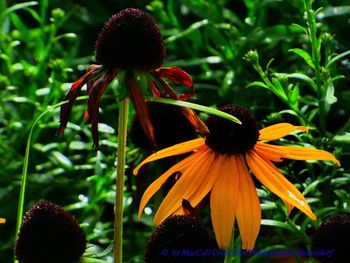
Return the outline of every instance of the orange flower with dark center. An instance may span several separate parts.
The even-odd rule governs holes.
[[[73,105],[83,86],[87,83],[88,103],[88,107],[84,117],[91,123],[94,145],[98,147],[98,121],[100,100],[107,87],[112,80],[119,75],[122,76],[119,93],[122,100],[124,96],[128,96],[133,102],[143,128],[148,138],[153,144],[155,143],[153,128],[149,119],[147,106],[145,101],[144,94],[149,93],[156,97],[160,97],[160,90],[163,90],[169,96],[174,99],[186,100],[194,95],[193,83],[191,78],[183,69],[176,67],[162,67],[163,60],[165,55],[165,46],[157,24],[153,20],[149,15],[137,9],[127,8],[114,15],[107,21],[102,29],[96,42],[96,60],[101,65],[91,65],[87,70],[86,74],[77,81],[73,83],[71,88],[64,99],[69,102],[61,106],[60,121],[58,133],[62,134],[67,126],[69,116]],[[182,108],[183,113],[196,130],[201,133],[206,133],[207,129],[194,112],[187,108]],[[178,96],[165,80],[166,78],[176,84],[188,87],[188,92]],[[140,85],[141,81],[146,84],[144,86]]]
[[[189,152],[193,152],[191,155],[176,164],[163,174],[147,188],[141,200],[139,211],[139,218],[149,200],[160,188],[173,173],[178,172],[182,174],[164,199],[155,215],[153,223],[157,225],[171,215],[183,214],[182,199],[189,201],[192,207],[196,207],[209,192],[210,196],[211,218],[217,242],[220,248],[227,248],[230,242],[231,234],[236,220],[237,221],[242,241],[242,248],[246,250],[253,249],[260,228],[261,214],[260,202],[249,169],[262,184],[275,194],[280,197],[287,206],[289,213],[295,206],[313,220],[317,217],[312,211],[302,193],[291,183],[286,179],[273,162],[280,162],[284,159],[305,160],[329,160],[339,165],[338,160],[329,152],[317,149],[292,146],[285,146],[271,145],[266,142],[276,140],[296,131],[306,132],[308,128],[301,126],[294,126],[288,123],[276,124],[259,130],[255,119],[247,110],[235,105],[225,105],[219,109],[237,117],[243,123],[241,125],[216,117],[210,117],[207,122],[210,134],[205,138],[199,138],[175,145],[157,152],[148,157],[134,170],[134,174],[138,173],[140,167],[149,162],[164,158]]]

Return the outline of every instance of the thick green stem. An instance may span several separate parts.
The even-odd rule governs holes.
[[[122,252],[123,230],[123,211],[124,189],[124,173],[125,169],[126,149],[127,130],[128,112],[129,99],[125,98],[120,102],[119,107],[118,133],[118,140],[117,163],[116,190],[115,212],[114,229],[114,263],[122,263]]]

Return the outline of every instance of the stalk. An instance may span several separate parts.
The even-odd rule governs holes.
[[[124,175],[125,169],[126,151],[127,129],[128,115],[128,111],[129,99],[125,97],[119,104],[118,130],[118,139],[117,162],[116,190],[115,210],[114,231],[114,263],[122,263],[122,259],[123,225],[123,210],[124,188]]]

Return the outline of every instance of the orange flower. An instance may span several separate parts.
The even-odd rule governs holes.
[[[178,172],[182,174],[161,204],[154,218],[153,224],[157,225],[171,215],[184,213],[181,205],[183,199],[188,200],[193,207],[197,206],[206,195],[210,192],[211,219],[217,242],[220,248],[225,248],[229,246],[231,234],[236,220],[238,225],[242,241],[242,248],[248,250],[253,249],[260,228],[261,216],[260,202],[249,169],[262,184],[282,199],[290,211],[295,206],[313,220],[317,217],[312,211],[305,198],[299,190],[283,176],[273,162],[280,162],[284,159],[305,160],[329,160],[339,165],[338,160],[329,152],[317,149],[292,146],[286,146],[270,145],[265,142],[276,140],[296,131],[306,132],[308,128],[301,126],[294,126],[288,123],[281,123],[259,130],[255,119],[247,110],[235,105],[225,105],[220,109],[235,116],[242,121],[241,125],[216,117],[209,117],[206,123],[211,133],[205,138],[199,138],[175,145],[157,152],[148,157],[134,170],[134,174],[138,173],[140,167],[147,163],[160,159],[189,152],[193,153],[172,167],[151,184],[145,192],[140,203],[139,214],[140,219],[143,210],[150,199],[174,172]]]
[[[6,223],[6,219],[2,218],[0,218],[0,223]]]
[[[163,60],[165,55],[165,46],[157,24],[153,20],[149,15],[137,9],[127,8],[114,15],[107,21],[102,29],[96,42],[96,60],[101,65],[91,65],[87,70],[86,74],[73,84],[64,99],[69,101],[61,106],[60,121],[58,133],[62,134],[66,128],[71,110],[76,99],[78,97],[83,86],[87,83],[88,103],[88,107],[84,117],[91,123],[94,143],[98,148],[98,121],[100,100],[107,87],[118,75],[120,76],[119,95],[120,100],[128,96],[133,102],[142,126],[148,138],[153,144],[155,143],[153,128],[148,115],[148,111],[144,96],[147,92],[152,94],[156,97],[160,97],[160,89],[164,90],[167,95],[174,99],[186,100],[194,95],[193,83],[191,78],[183,69],[176,67],[162,67]],[[186,108],[182,108],[183,113],[196,130],[201,133],[205,133],[207,131],[205,126],[193,111]],[[176,84],[188,87],[189,91],[178,96],[175,92],[164,79],[170,80]]]

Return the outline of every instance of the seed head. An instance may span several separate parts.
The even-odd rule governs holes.
[[[107,21],[102,29],[96,42],[96,58],[97,62],[107,67],[125,69],[131,69],[145,71],[149,71],[157,68],[162,65],[165,54],[165,46],[157,24],[154,21],[149,15],[140,10],[131,8],[127,8],[114,15]]]
[[[350,215],[336,215],[329,217],[321,224],[312,237],[312,250],[315,254],[319,251],[323,251],[329,253],[328,255],[317,255],[313,257],[322,263],[345,263],[350,262],[350,253],[349,255],[350,247]]]
[[[197,217],[185,215],[177,215],[175,216],[171,216],[160,224],[150,238],[146,247],[144,261],[146,263],[156,263],[171,262],[182,263],[186,262],[196,263],[214,262],[211,252],[216,248],[216,244],[211,240],[207,231],[202,225]],[[203,253],[196,255],[192,254],[199,251]],[[173,254],[174,250],[178,254]]]
[[[85,251],[86,247],[86,239],[84,233],[73,216],[65,211],[60,207],[47,201],[41,201],[35,205],[25,214],[15,246],[14,250],[16,256],[20,263],[72,263],[77,261]]]
[[[253,148],[257,141],[259,137],[259,131],[258,126],[256,120],[251,113],[247,110],[239,106],[231,104],[227,104],[220,107],[219,109],[236,117],[242,122],[242,124],[238,124],[225,119],[214,116],[211,116],[207,119],[206,124],[209,130],[210,134],[206,138],[205,142],[212,150],[221,154],[241,154],[248,150]]]

